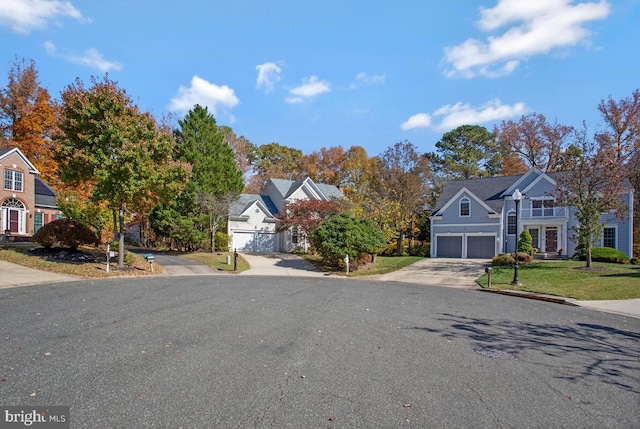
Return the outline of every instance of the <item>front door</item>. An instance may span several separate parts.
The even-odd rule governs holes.
[[[556,252],[558,248],[558,232],[556,227],[547,227],[545,230],[545,252]]]

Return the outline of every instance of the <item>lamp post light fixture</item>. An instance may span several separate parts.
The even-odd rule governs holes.
[[[513,193],[512,197],[515,202],[515,226],[516,232],[515,243],[516,241],[515,250],[514,277],[511,285],[517,286],[521,286],[518,275],[519,264],[518,259],[518,219],[519,205],[522,198],[522,193],[517,188]]]

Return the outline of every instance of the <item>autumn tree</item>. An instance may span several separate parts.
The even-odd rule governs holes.
[[[633,185],[636,196],[640,194],[640,89],[636,89],[632,94],[617,101],[610,97],[606,100],[601,101],[598,107],[604,121],[604,127],[595,135],[600,146],[609,149],[614,155],[615,159],[625,167],[625,174]],[[636,197],[634,209],[634,243],[640,243],[640,198]]]
[[[503,121],[500,126],[494,129],[499,149],[504,157],[510,170],[519,164],[515,158],[508,159],[509,155],[517,155],[523,163],[524,171],[519,171],[514,173],[522,173],[531,167],[546,172],[558,171],[563,152],[572,134],[573,128],[556,123],[550,124],[543,114],[532,113],[522,116],[518,122],[511,120]],[[505,175],[504,171],[500,174]]]
[[[275,142],[259,146],[256,151],[256,158],[253,167],[254,173],[244,192],[251,193],[260,194],[266,185],[267,181],[271,178],[275,178],[291,180],[297,180],[303,178],[304,174],[301,169],[303,157],[303,152],[300,150],[281,145]]]
[[[183,164],[172,162],[171,155],[175,149],[172,136],[159,130],[155,121],[148,113],[141,113],[124,90],[106,76],[102,80],[91,78],[92,86],[87,89],[79,78],[62,92],[63,107],[59,133],[55,137],[57,144],[56,159],[60,165],[61,180],[71,185],[88,181],[93,183],[90,196],[94,202],[104,201],[117,219],[119,242],[118,267],[124,267],[125,214],[139,210],[150,201],[165,201],[178,193],[188,175],[188,171]]]
[[[483,127],[478,125],[463,125],[444,134],[436,144],[436,153],[429,155],[434,171],[448,178],[459,178],[468,179],[495,176],[501,169],[501,157],[497,147],[494,134]]]
[[[237,136],[231,127],[227,126],[219,126],[219,129],[223,136],[223,140],[231,147],[234,153],[234,157],[238,170],[242,172],[243,176],[247,177],[251,170],[253,164],[255,163],[257,155],[256,153],[257,149],[256,145],[251,142],[244,136]]]
[[[343,199],[318,200],[316,199],[302,199],[293,202],[286,205],[285,210],[275,215],[278,221],[277,228],[278,231],[286,231],[296,227],[304,242],[320,226],[331,217],[347,210],[348,206],[347,200]]]
[[[380,179],[371,186],[377,206],[374,210],[374,215],[379,225],[388,233],[388,238],[395,236],[398,240],[399,249],[402,242],[402,235],[410,231],[410,227],[416,223],[416,216],[423,208],[428,190],[428,179],[432,174],[424,157],[418,154],[416,147],[410,141],[403,141],[395,144],[380,155],[377,162],[379,173],[372,176],[372,180]]]
[[[604,225],[601,221],[601,213],[615,211],[617,215],[622,216],[627,210],[621,199],[622,189],[621,173],[622,168],[610,149],[605,147],[599,147],[593,140],[588,137],[586,126],[583,129],[575,132],[575,147],[580,150],[573,150],[572,169],[557,177],[556,189],[553,195],[559,206],[572,207],[578,224],[571,228],[574,241],[578,242],[578,247],[586,253],[586,266],[591,268],[591,249],[594,243],[599,241],[603,231]]]
[[[302,168],[305,175],[311,178],[314,182],[328,184],[336,186],[340,186],[344,179],[344,165],[347,159],[347,154],[341,146],[335,146],[327,148],[323,148],[303,157],[303,164]]]
[[[59,189],[58,170],[57,164],[54,159],[54,142],[51,138],[56,129],[57,120],[56,115],[59,109],[58,105],[52,100],[48,91],[39,84],[38,73],[33,60],[29,62],[16,59],[9,73],[7,87],[0,90],[0,147],[18,147],[40,172],[43,179],[56,189]]]

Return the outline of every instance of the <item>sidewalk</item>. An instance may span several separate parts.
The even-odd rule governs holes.
[[[22,286],[70,281],[79,280],[79,278],[71,276],[32,269],[2,260],[0,260],[0,289]]]

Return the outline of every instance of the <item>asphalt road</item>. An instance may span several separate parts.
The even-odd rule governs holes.
[[[255,277],[226,275],[103,280],[54,284],[0,290],[0,405],[70,405],[73,428],[569,428],[638,428],[640,424],[640,320],[581,308],[460,289],[335,278]]]

